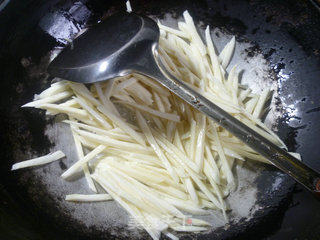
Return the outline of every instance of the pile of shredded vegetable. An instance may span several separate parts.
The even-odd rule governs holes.
[[[228,209],[224,200],[236,187],[235,177],[232,170],[237,163],[248,160],[252,160],[267,163],[268,161],[204,115],[191,107],[155,81],[145,76],[134,74],[88,86],[63,80],[54,83],[24,107],[33,107],[46,110],[48,115],[65,114],[69,117],[64,122],[70,125],[78,158],[61,176],[65,179],[70,179],[73,175],[83,171],[89,187],[94,194],[90,195],[71,194],[66,196],[67,201],[101,201],[114,200],[124,208],[150,235],[154,239],[159,239],[162,232],[172,239],[178,238],[169,231],[204,231],[209,229],[210,222],[187,216],[208,214],[208,209],[214,209],[222,212],[226,218]],[[189,13],[183,12],[184,22],[178,22],[178,29],[171,28],[158,23],[161,33],[159,49],[164,64],[171,73],[191,86],[233,116],[280,147],[286,148],[285,144],[259,119],[265,110],[265,104],[270,96],[270,89],[264,89],[261,94],[255,94],[247,87],[239,84],[237,68],[233,67],[230,72],[226,70],[233,55],[236,42],[234,36],[219,54],[215,48],[211,38],[209,26],[205,29],[205,43],[200,36]],[[43,157],[15,164],[13,170],[20,168],[43,164],[62,158],[64,154],[59,151]],[[122,112],[128,112],[135,117],[124,116]],[[127,111],[118,111],[123,107]]]

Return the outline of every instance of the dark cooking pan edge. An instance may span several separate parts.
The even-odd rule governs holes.
[[[11,108],[3,122],[2,126],[8,126],[1,132],[8,132],[7,136],[11,138],[12,148],[12,152],[16,149],[21,149],[23,153],[28,152],[28,147],[31,149],[37,149],[37,154],[44,153],[48,151],[51,145],[50,141],[43,136],[44,127],[47,123],[43,116],[38,119],[39,112],[35,111],[30,113],[29,110],[20,110],[19,106],[23,103],[31,99],[30,93],[26,93],[24,90],[32,87],[36,93],[40,88],[37,83],[39,79],[45,77],[45,72],[46,60],[44,63],[28,66],[29,75],[33,76],[26,78],[27,72],[18,67],[17,59],[7,59],[8,71],[16,72],[13,77],[15,81],[13,90],[14,94],[10,94],[11,99],[15,99],[15,105]],[[257,234],[258,231],[252,229],[261,229],[261,233],[266,231],[262,228],[264,224],[269,224],[274,216],[280,219],[288,204],[288,199],[290,198],[293,182],[286,177],[281,175],[275,170],[270,168],[263,173],[257,180],[257,185],[264,189],[272,184],[272,180],[276,177],[280,177],[285,179],[279,187],[279,194],[272,192],[258,192],[259,205],[263,206],[267,206],[268,212],[258,210],[253,217],[254,221],[244,223],[240,226],[235,226],[231,223],[230,231],[226,232],[223,228],[213,233],[220,238],[228,238],[234,236],[240,237],[243,230],[248,230],[242,237],[246,236],[250,238]],[[82,229],[81,225],[71,221],[66,225],[71,226],[69,230]],[[86,234],[98,237],[101,234],[91,228]],[[50,38],[43,37],[43,40],[53,43],[51,46],[45,45],[48,50],[55,45]],[[35,208],[45,209],[49,206],[38,203],[38,206],[32,206]],[[51,210],[45,210],[45,212],[50,213],[57,211],[58,209],[53,207]],[[47,196],[48,205],[55,203]],[[5,166],[3,170],[8,171],[10,163]],[[166,7],[162,7],[160,12],[166,12]],[[59,223],[61,227],[65,226],[65,221]],[[5,158],[11,158],[10,154],[6,154]],[[47,79],[44,84],[47,85],[50,79]],[[46,142],[45,147],[39,142]],[[4,86],[10,90],[11,86]],[[20,189],[23,193],[27,189]],[[60,219],[55,216],[51,219]],[[15,185],[5,184],[9,187]],[[30,139],[32,139],[30,145],[28,145]],[[31,193],[25,193],[27,197]],[[272,230],[269,225],[268,231]],[[154,9],[150,13],[154,14]],[[274,228],[278,227],[276,223]],[[281,212],[277,212],[279,208]],[[6,101],[1,102],[6,104]],[[9,180],[10,177],[6,174]],[[11,67],[9,63],[13,64]],[[30,202],[36,202],[34,200]],[[34,203],[30,205],[36,205]],[[22,120],[24,118],[27,120]],[[36,119],[37,123],[35,124]]]

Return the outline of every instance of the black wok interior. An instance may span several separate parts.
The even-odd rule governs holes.
[[[125,1],[98,0],[60,1],[56,0],[44,1],[37,0],[9,1],[4,0],[0,6],[0,83],[1,89],[0,100],[0,147],[0,239],[118,239],[116,235],[109,233],[102,233],[94,229],[85,229],[78,223],[66,217],[62,221],[58,206],[54,206],[54,201],[35,187],[36,181],[25,183],[18,181],[20,173],[9,171],[14,159],[22,158],[26,153],[47,154],[53,143],[43,134],[47,123],[42,112],[32,109],[21,109],[20,106],[32,99],[34,94],[46,88],[52,79],[46,72],[50,51],[67,46],[67,39],[72,39],[82,28],[92,25],[116,11],[125,8]],[[308,165],[320,171],[320,88],[320,13],[315,1],[303,0],[299,1],[291,0],[187,0],[183,1],[131,0],[132,7],[138,12],[160,17],[169,12],[179,17],[185,9],[189,10],[196,21],[202,21],[213,27],[219,27],[223,31],[236,35],[237,41],[248,41],[254,43],[253,47],[247,49],[247,58],[251,57],[258,53],[262,53],[269,63],[271,69],[270,74],[275,77],[279,84],[279,93],[287,113],[278,122],[279,134],[292,151],[297,150]],[[227,230],[221,229],[212,234],[200,236],[200,239],[320,239],[320,204],[308,193],[286,176],[282,176],[285,180],[276,193],[265,192],[273,176],[280,173],[270,166],[256,181],[259,187],[258,200],[265,208],[248,221]],[[189,240],[195,237],[191,234]]]

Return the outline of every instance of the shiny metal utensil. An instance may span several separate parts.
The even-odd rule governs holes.
[[[150,18],[132,13],[119,13],[110,17],[103,22],[91,28],[82,35],[73,41],[73,48],[65,48],[52,62],[48,67],[48,71],[51,75],[72,81],[83,83],[92,83],[126,75],[134,72],[148,76],[156,80],[178,96],[197,109],[205,114],[253,149],[268,159],[277,167],[303,185],[309,190],[320,197],[320,175],[315,171],[285,151],[269,141],[238,120],[236,119],[168,72],[162,63],[158,51],[159,29],[156,23]]]

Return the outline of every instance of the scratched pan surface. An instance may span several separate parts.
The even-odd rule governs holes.
[[[130,226],[130,220],[122,209],[113,203],[83,204],[66,203],[63,198],[65,194],[77,192],[86,193],[86,184],[81,180],[73,182],[64,182],[59,176],[75,159],[72,142],[68,128],[61,124],[57,118],[47,118],[38,110],[18,108],[24,103],[31,100],[34,94],[48,87],[52,79],[46,74],[46,68],[53,52],[60,48],[66,47],[67,39],[71,39],[83,28],[97,22],[114,12],[124,8],[124,3],[119,1],[46,1],[13,1],[4,6],[9,1],[3,1],[0,10],[0,25],[1,133],[1,186],[1,218],[0,227],[3,239],[144,239],[148,236],[142,231]],[[275,97],[271,104],[272,109],[266,119],[279,133],[291,150],[296,150],[302,154],[303,160],[320,171],[319,153],[320,128],[318,120],[320,107],[319,70],[319,45],[320,27],[319,14],[312,4],[306,1],[238,1],[154,1],[132,0],[133,9],[160,19],[165,23],[173,26],[184,10],[189,10],[200,28],[208,24],[215,29],[212,36],[216,41],[219,50],[233,34],[237,37],[237,46],[234,62],[240,63],[240,68],[244,69],[242,80],[259,92],[263,87],[272,86]],[[278,228],[290,202],[294,182],[289,178],[272,167],[249,163],[234,170],[240,179],[237,191],[231,195],[229,202],[233,209],[230,215],[230,221],[226,226],[218,212],[208,219],[215,225],[210,231],[199,235],[180,235],[187,239],[257,239],[267,236]],[[47,153],[55,149],[63,149],[68,158],[41,168],[25,170],[13,173],[9,171],[11,163]]]

